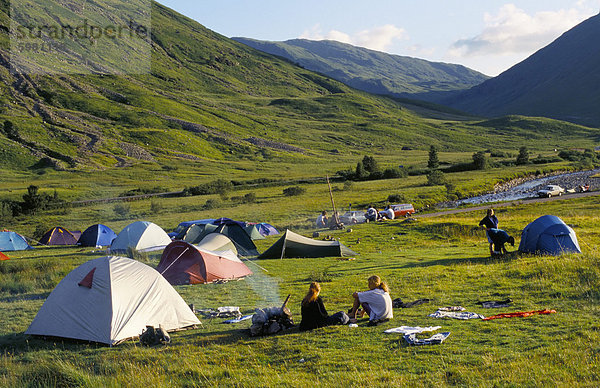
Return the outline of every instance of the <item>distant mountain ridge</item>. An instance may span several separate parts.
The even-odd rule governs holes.
[[[469,90],[437,102],[474,114],[489,116],[500,116],[510,114],[547,117],[595,127],[600,126],[600,55],[598,43],[600,39],[600,14],[586,20],[565,33],[549,45],[543,48],[525,60],[499,75]]]
[[[427,95],[436,95],[437,93],[467,89],[483,82],[490,77],[460,65],[435,62],[409,57],[389,54],[334,41],[315,41],[303,39],[295,39],[282,42],[270,42],[238,37],[232,39],[264,52],[285,58],[307,69],[324,74],[357,89],[376,94],[384,94],[405,97],[422,97],[430,101]]]

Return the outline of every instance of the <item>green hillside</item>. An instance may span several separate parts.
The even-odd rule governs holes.
[[[330,174],[356,163],[357,157],[369,153],[380,155],[396,165],[406,163],[399,151],[402,147],[426,151],[432,143],[447,151],[469,151],[491,148],[515,149],[515,140],[524,136],[541,141],[531,144],[532,149],[566,146],[584,146],[594,139],[595,132],[585,127],[560,124],[566,131],[546,132],[549,121],[521,118],[508,130],[499,131],[486,123],[480,125],[472,118],[426,105],[401,101],[357,91],[341,83],[228,39],[157,3],[152,5],[152,58],[150,74],[126,75],[93,74],[32,75],[10,70],[8,1],[0,0],[0,31],[0,181],[14,183],[15,188],[24,189],[30,183],[62,182],[72,197],[82,196],[81,188],[89,196],[100,196],[110,187],[135,186],[142,181],[169,188],[181,188],[194,182],[225,176],[232,179],[292,178]],[[101,20],[117,12],[113,5],[96,1]],[[40,59],[39,67],[46,71],[55,65]],[[75,17],[69,9],[64,9],[62,17],[68,21]],[[32,12],[43,13],[31,3]]]
[[[329,76],[357,89],[377,94],[383,94],[407,97],[413,97],[436,94],[433,92],[445,92],[466,89],[484,82],[489,77],[460,65],[432,62],[416,58],[389,54],[334,41],[314,41],[302,39],[295,39],[282,42],[272,42],[243,38],[232,38],[235,40],[262,51],[283,57],[306,68]]]
[[[600,34],[600,15],[596,15],[568,31],[552,43],[498,76],[452,98],[437,101],[474,114],[493,116],[512,114],[548,117],[596,127],[600,126],[600,94],[598,90],[600,86],[600,77],[597,70],[600,65],[600,52],[589,47],[596,47]]]

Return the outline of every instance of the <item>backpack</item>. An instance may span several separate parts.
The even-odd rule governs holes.
[[[146,329],[142,331],[142,333],[140,336],[140,344],[147,346],[153,346],[161,344],[165,345],[171,342],[170,336],[168,334],[162,327],[160,324],[159,327],[155,328],[152,326],[146,326]]]

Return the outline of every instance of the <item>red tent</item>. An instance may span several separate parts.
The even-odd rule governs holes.
[[[0,253],[0,261],[9,260],[10,258],[1,252]]]
[[[227,280],[241,278],[252,274],[252,272],[232,251],[216,252],[206,251],[184,241],[174,241],[165,248],[157,268],[157,271],[161,273],[170,284],[175,285],[209,283],[220,280]]]

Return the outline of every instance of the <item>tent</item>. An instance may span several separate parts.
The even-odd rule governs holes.
[[[208,251],[217,252],[231,251],[237,256],[238,253],[235,244],[226,236],[220,233],[210,233],[204,237],[197,245],[198,248]]]
[[[39,241],[41,244],[54,246],[55,245],[76,245],[77,239],[71,232],[64,228],[60,227],[54,227],[45,233]]]
[[[212,224],[192,224],[174,239],[182,240],[192,244],[196,244],[200,242],[204,236],[217,230],[217,226]]]
[[[166,247],[156,270],[161,273],[169,283],[176,285],[209,283],[220,280],[227,280],[241,278],[252,274],[248,267],[231,251],[223,252],[210,252],[183,241],[174,241]]]
[[[267,223],[258,223],[257,226],[260,233],[264,236],[276,235],[280,233],[279,232],[276,228],[271,225]]]
[[[248,224],[243,228],[252,240],[265,239],[265,236],[261,234],[258,224]]]
[[[77,243],[78,245],[85,246],[93,247],[110,246],[112,242],[117,236],[117,235],[112,229],[107,226],[100,224],[96,224],[87,228],[82,234]]]
[[[111,247],[111,252],[125,252],[130,248],[141,252],[145,252],[163,249],[167,245],[171,242],[171,240],[164,230],[155,224],[147,221],[137,221],[125,227],[112,242]]]
[[[239,224],[235,223],[224,223],[219,225],[215,232],[223,234],[230,238],[235,245],[238,251],[238,255],[246,257],[251,256],[256,256],[259,254],[255,245],[250,237],[246,232]]]
[[[195,224],[209,224],[215,221],[215,219],[202,219],[200,220],[190,221],[186,221],[182,222],[177,226],[173,232],[168,233],[169,237],[180,240],[183,239],[183,236],[186,230],[191,226]]]
[[[519,252],[547,254],[548,255],[559,255],[563,253],[582,253],[574,230],[565,224],[559,217],[551,215],[546,215],[537,219],[525,227],[521,235],[521,239],[519,247]]]
[[[33,249],[27,242],[24,237],[15,232],[9,231],[2,231],[0,234],[0,251],[15,251],[22,250]]]
[[[232,219],[224,217],[222,217],[217,219],[212,222],[215,225],[220,225],[225,224],[229,225],[232,224],[236,224],[242,227],[242,228],[245,227],[246,223],[241,221],[236,221]]]
[[[70,338],[115,345],[127,339],[139,336],[148,324],[157,328],[160,324],[168,332],[196,325],[200,322],[185,302],[170,284],[153,268],[134,260],[121,257],[102,257],[82,264],[67,275],[56,287],[48,297],[31,324],[24,334]]]
[[[257,259],[270,259],[287,257],[294,258],[339,257],[356,255],[357,254],[345,246],[338,241],[321,241],[308,238],[287,230],[285,234],[267,250]]]

